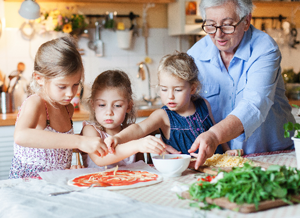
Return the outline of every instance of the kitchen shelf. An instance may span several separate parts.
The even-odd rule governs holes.
[[[261,1],[253,1],[253,4],[257,7],[293,7],[300,6],[300,2],[290,2],[274,1],[263,2]]]
[[[81,0],[38,0],[36,1],[37,3],[42,2],[72,2],[89,3],[155,3],[159,4],[162,3],[162,4],[175,2],[177,0],[87,0],[85,1]],[[22,2],[25,0],[3,0],[6,2]]]

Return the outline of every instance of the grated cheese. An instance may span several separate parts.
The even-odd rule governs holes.
[[[242,167],[246,161],[247,162],[252,163],[252,161],[246,158],[236,156],[232,156],[225,154],[214,154],[213,156],[207,159],[203,165],[203,166],[214,167]]]
[[[116,173],[118,169],[118,165],[117,165],[114,171],[114,176],[116,176]]]

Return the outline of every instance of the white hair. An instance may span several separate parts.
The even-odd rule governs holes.
[[[206,19],[206,15],[205,10],[208,8],[222,5],[229,2],[233,2],[236,6],[236,12],[240,19],[249,14],[253,11],[254,6],[252,2],[252,0],[202,0],[199,7],[200,9],[201,15],[203,19]]]

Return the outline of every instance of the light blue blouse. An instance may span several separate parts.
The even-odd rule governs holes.
[[[228,70],[224,66],[218,49],[212,42],[209,36],[206,36],[195,44],[187,53],[193,57],[200,72],[199,77],[202,84],[202,96],[208,100],[212,108],[212,112],[216,122],[223,120],[230,114],[234,115],[240,119],[244,128],[244,133],[238,137],[229,142],[231,149],[244,149],[246,154],[281,150],[293,148],[293,144],[292,140],[288,138],[284,138],[284,133],[283,124],[289,121],[296,122],[291,112],[291,107],[285,94],[285,89],[280,66],[281,58],[281,54],[275,41],[267,34],[257,29],[251,25],[249,29],[244,35],[242,40],[230,63]]]

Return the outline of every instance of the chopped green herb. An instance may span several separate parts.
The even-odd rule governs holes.
[[[184,200],[185,198],[176,193],[176,194],[178,198],[179,199]]]
[[[246,203],[250,204],[254,203],[257,209],[260,201],[269,200],[280,199],[290,204],[292,199],[291,199],[293,195],[299,195],[300,191],[300,171],[295,168],[292,168],[284,166],[272,165],[265,171],[260,167],[252,166],[248,163],[245,163],[243,167],[233,167],[232,172],[224,172],[224,177],[214,184],[207,181],[197,181],[190,186],[189,191],[191,198],[202,202],[206,205],[208,205],[205,199],[209,198],[213,199],[218,198],[225,197],[230,201],[238,204],[239,205]]]

